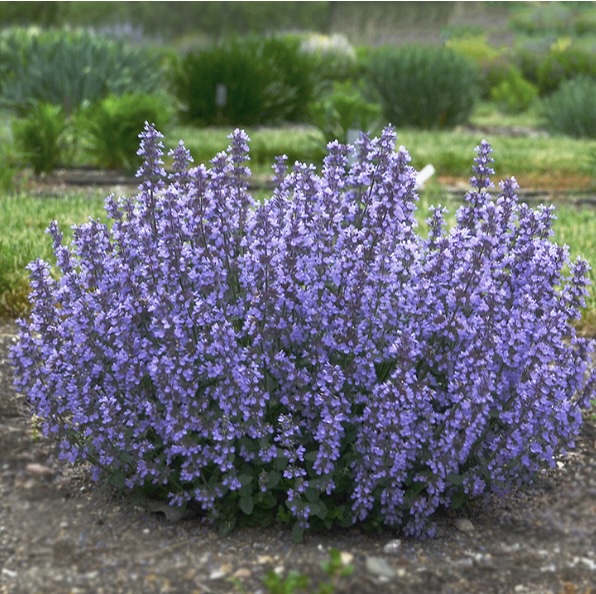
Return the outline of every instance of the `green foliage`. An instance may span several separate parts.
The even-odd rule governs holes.
[[[516,31],[531,35],[542,35],[546,33],[565,34],[576,34],[580,35],[596,33],[596,11],[590,2],[542,2],[538,3],[517,3],[510,17],[510,26]]]
[[[329,559],[320,563],[321,569],[327,574],[328,579],[320,583],[316,589],[311,585],[307,576],[295,570],[290,570],[285,577],[273,570],[269,571],[263,579],[263,584],[267,587],[270,594],[294,594],[301,591],[313,594],[333,594],[339,584],[341,578],[346,577],[352,574],[354,570],[354,566],[344,563],[341,557],[341,553],[338,549],[332,548],[329,552]]]
[[[192,52],[181,58],[175,68],[173,75],[173,90],[181,105],[181,116],[185,121],[205,125],[241,125],[268,124],[281,121],[296,122],[304,119],[313,97],[315,85],[312,64],[307,55],[300,51],[299,42],[296,38],[280,37],[262,39],[253,37],[231,40]]]
[[[51,220],[58,219],[65,222],[65,234],[71,238],[70,225],[83,223],[90,216],[100,219],[105,219],[104,195],[96,198],[90,196],[50,198],[35,198],[24,195],[0,195],[0,228],[2,232],[0,239],[0,317],[6,316],[14,318],[26,315],[29,311],[30,305],[28,297],[30,291],[28,271],[24,268],[33,260],[39,257],[54,262],[51,241],[45,231]]]
[[[110,169],[134,169],[139,163],[135,157],[139,134],[143,129],[144,123],[148,121],[163,129],[169,123],[168,107],[164,99],[156,95],[134,94],[110,95],[98,103],[90,105],[81,110],[76,119],[77,127],[81,134],[86,152],[91,156],[94,164]]]
[[[473,64],[450,48],[443,48],[419,46],[406,46],[398,48],[385,47],[372,54],[368,67],[368,81],[378,96],[382,107],[384,118],[397,127],[412,126],[427,129],[439,129],[450,128],[467,121],[473,110],[478,96],[478,72]]]
[[[487,63],[498,59],[501,54],[497,48],[488,43],[486,35],[482,34],[480,35],[465,35],[451,38],[445,43],[446,47],[451,48],[459,54],[479,64],[483,63]]]
[[[353,129],[370,132],[378,122],[381,114],[380,106],[365,99],[361,91],[349,82],[335,84],[332,92],[325,95],[313,105],[312,115],[314,123],[323,133],[327,141],[338,140],[342,142],[347,142],[348,130]]]
[[[299,591],[304,591],[308,588],[309,582],[308,577],[295,570],[292,570],[284,577],[273,570],[270,570],[263,579],[263,583],[271,594],[293,594]]]
[[[157,88],[162,79],[162,75],[157,56],[147,49],[136,48],[87,32],[52,31],[42,32],[35,30],[9,29],[0,34],[0,72],[3,76],[0,92],[0,104],[22,114],[27,112],[33,103],[41,101],[60,105],[66,114],[70,114],[85,102],[94,102],[110,94],[122,94],[128,92],[149,92]]]
[[[540,109],[544,127],[551,133],[568,135],[577,138],[596,138],[596,111],[594,107],[594,99],[596,95],[596,80],[588,78],[580,78],[563,83],[558,91],[543,100]]]
[[[11,142],[10,144],[0,141],[0,162],[2,165],[0,168],[0,194],[8,193],[14,190],[15,186],[15,177],[19,169],[18,157],[15,153],[15,148]]]
[[[537,53],[535,41],[529,48],[520,51],[517,60],[525,69],[523,73],[507,48],[496,48],[489,43],[485,35],[465,35],[447,40],[446,46],[474,62],[480,73],[481,94],[484,99],[488,99],[497,104],[501,112],[511,114],[523,112],[532,104],[537,95],[538,74],[539,66],[542,62],[537,56],[545,52],[544,47]],[[530,81],[525,77],[525,72],[531,73]]]
[[[553,45],[549,53],[537,68],[537,82],[541,95],[545,95],[557,90],[563,82],[582,76],[596,78],[596,62],[594,54],[574,45],[570,40],[563,39]]]
[[[588,42],[583,42],[567,37],[563,37],[553,40],[546,37],[538,39],[527,39],[520,42],[514,51],[514,58],[526,79],[537,86],[540,96],[545,96],[557,90],[563,82],[582,76],[596,78],[596,62],[594,58],[595,44]]]
[[[14,120],[12,127],[16,146],[22,159],[33,168],[35,174],[47,173],[56,168],[66,154],[66,140],[67,122],[63,111],[60,106],[45,102],[39,102],[34,105],[28,115],[24,118]]]
[[[525,79],[518,68],[511,66],[508,70],[506,76],[496,85],[490,90],[490,98],[499,108],[503,113],[519,113],[524,111],[530,107],[538,95],[538,91],[535,85]]]
[[[444,45],[474,63],[480,74],[479,86],[482,98],[486,99],[490,98],[492,89],[500,84],[507,78],[512,67],[511,61],[505,50],[494,47],[487,40],[486,35],[466,35],[449,39]]]
[[[290,163],[307,160],[316,163],[321,163],[325,153],[325,137],[315,126],[293,125],[280,127],[258,127],[245,129],[251,138],[251,163],[254,172],[266,175],[270,180],[271,172],[271,167],[276,157],[286,154]],[[228,129],[215,127],[201,128],[187,125],[183,126],[178,125],[173,130],[172,135],[179,138],[184,137],[186,146],[191,152],[196,162],[208,162],[214,155],[226,149],[229,143]],[[168,146],[166,138],[166,146],[172,150],[175,145]]]

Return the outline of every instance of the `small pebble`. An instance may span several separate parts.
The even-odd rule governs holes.
[[[244,579],[249,578],[252,576],[252,572],[247,568],[238,568],[232,575],[234,578],[239,579]]]
[[[554,563],[546,566],[541,567],[540,570],[542,572],[547,573],[551,572],[553,573],[557,571],[557,568],[555,564]]]
[[[384,558],[380,557],[367,557],[365,564],[366,569],[369,573],[381,578],[392,579],[397,575],[393,569]]]
[[[35,477],[47,477],[53,475],[52,469],[48,467],[41,464],[35,463],[28,463],[25,469],[27,473]]]
[[[473,532],[475,530],[474,526],[471,521],[466,518],[457,518],[454,523],[456,529],[460,531],[460,532],[469,533]]]
[[[385,544],[383,548],[383,553],[390,555],[395,555],[399,553],[401,549],[402,544],[400,539],[394,539]]]

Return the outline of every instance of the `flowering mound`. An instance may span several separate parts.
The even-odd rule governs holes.
[[[527,479],[571,445],[594,390],[596,373],[589,371],[591,344],[575,335],[571,322],[579,316],[588,281],[586,261],[569,262],[566,249],[550,242],[553,208],[532,209],[517,201],[515,180],[503,181],[498,198],[489,196],[491,149],[485,141],[478,147],[471,190],[452,230],[447,229],[442,208],[431,209],[428,237],[416,234],[416,177],[404,148],[395,151],[395,133],[388,127],[378,139],[363,138],[353,147],[331,143],[320,176],[311,165],[297,164],[288,172],[281,158],[275,168],[276,187],[270,200],[257,205],[247,191],[248,137],[239,130],[232,135],[230,148],[213,159],[210,168],[195,166],[182,143],[173,151],[173,173],[163,170],[161,134],[148,124],[141,136],[141,191],[134,199],[106,199],[110,226],[94,220],[75,228],[71,247],[65,246],[56,222],[50,228],[60,275],[53,276],[47,262],[30,264],[32,315],[20,324],[20,339],[12,353],[19,387],[27,393],[47,435],[57,438],[64,460],[91,462],[96,474],[128,488],[138,488],[182,506],[191,500],[227,528],[242,520],[266,523],[275,518],[293,523],[298,537],[304,528],[366,521],[401,527],[414,536],[429,530],[429,517],[440,507],[454,507],[486,492],[498,492]]]

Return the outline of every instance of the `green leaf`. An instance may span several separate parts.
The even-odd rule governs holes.
[[[252,495],[243,495],[239,500],[239,506],[243,513],[247,515],[252,515],[254,508],[254,500]]]
[[[310,451],[309,451],[304,454],[304,458],[306,461],[313,462],[317,459],[318,454],[318,450],[312,450]]]
[[[458,509],[465,505],[469,498],[463,491],[459,490],[452,495],[451,499],[450,508],[454,509]]]
[[[451,473],[446,476],[446,480],[449,484],[457,486],[461,486],[463,484],[464,478],[462,475],[455,473]]]
[[[238,479],[242,487],[248,486],[251,485],[252,481],[254,480],[254,476],[253,474],[245,473],[241,473],[238,477]]]
[[[318,510],[317,508],[316,512],[312,511],[314,515],[321,520],[325,520],[327,517],[328,513],[328,509],[326,505],[323,501],[319,500],[317,504]]]
[[[268,489],[274,489],[280,483],[282,476],[281,472],[277,470],[272,470],[268,473],[266,485]]]
[[[109,478],[109,483],[113,486],[118,489],[124,489],[125,485],[126,478],[126,474],[121,470],[117,470],[113,472]]]
[[[299,544],[303,542],[304,534],[304,527],[297,522],[292,526],[292,540],[295,544]]]
[[[274,469],[280,471],[284,470],[287,467],[288,463],[288,458],[285,456],[279,456],[274,459],[273,464]]]

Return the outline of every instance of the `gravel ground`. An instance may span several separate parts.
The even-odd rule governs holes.
[[[13,323],[0,324],[0,594],[161,593],[267,593],[263,578],[271,569],[286,577],[292,569],[307,575],[311,585],[303,591],[315,593],[326,578],[319,564],[328,559],[331,547],[342,551],[342,558],[354,567],[353,575],[337,580],[335,593],[354,593],[587,594],[596,594],[596,425],[593,418],[587,421],[575,451],[560,461],[557,470],[544,473],[533,486],[505,498],[479,502],[459,516],[438,516],[437,538],[423,541],[411,540],[390,532],[370,536],[356,529],[308,536],[303,544],[294,545],[288,532],[280,529],[242,530],[224,538],[199,519],[168,520],[163,513],[137,506],[132,499],[114,494],[107,488],[90,483],[84,469],[68,468],[53,458],[50,444],[34,435],[25,400],[11,388],[11,370],[6,361],[7,349],[17,329]]]

